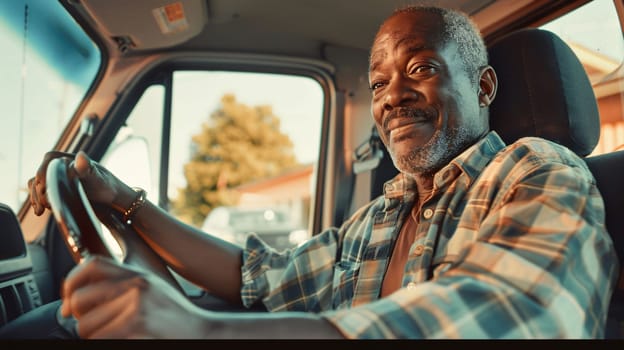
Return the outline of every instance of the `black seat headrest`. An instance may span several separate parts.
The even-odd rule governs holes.
[[[488,50],[490,63],[495,69],[499,82],[497,94],[490,108],[490,128],[496,130],[506,143],[511,143],[524,136],[538,136],[564,145],[582,157],[589,155],[597,144],[600,134],[600,119],[596,99],[589,79],[580,61],[568,45],[555,34],[545,30],[532,28],[518,31],[508,35],[492,45]]]

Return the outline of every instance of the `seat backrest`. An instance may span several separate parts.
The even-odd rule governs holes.
[[[596,179],[598,187],[601,191],[605,203],[606,217],[606,226],[615,244],[616,251],[620,261],[620,268],[624,270],[624,217],[620,217],[624,212],[624,180],[622,176],[624,173],[624,150],[620,150],[612,152],[585,158],[585,160]],[[620,280],[620,292],[624,294],[624,280]],[[621,271],[620,276],[624,276]]]
[[[581,63],[569,46],[553,33],[539,29],[526,29],[508,35],[488,48],[490,63],[497,73],[499,84],[498,93],[490,108],[490,127],[499,133],[505,142],[510,143],[524,136],[537,136],[557,142],[568,147],[584,159],[595,177],[605,203],[606,227],[614,242],[621,267],[624,267],[624,220],[618,216],[624,211],[624,181],[620,178],[624,171],[624,151],[617,151],[597,156],[586,157],[594,150],[600,135],[600,118],[595,96],[589,79]],[[624,338],[624,280],[620,271],[620,280],[612,298],[606,336],[610,338]]]
[[[490,125],[508,145],[523,136],[538,136],[561,144],[569,148],[585,160],[597,181],[597,185],[604,199],[606,212],[606,226],[615,244],[621,267],[624,267],[624,217],[619,217],[624,211],[624,181],[621,174],[624,174],[624,151],[617,151],[597,156],[589,156],[597,144],[600,134],[600,119],[596,99],[589,79],[581,63],[570,47],[554,33],[540,29],[524,29],[505,36],[488,48],[489,61],[496,71],[499,83],[497,94],[490,108]],[[620,270],[620,280],[611,302],[606,334],[607,338],[624,338],[624,275]],[[377,142],[382,148],[384,156],[371,174],[371,199],[381,194],[383,183],[398,173],[382,143]]]
[[[585,158],[585,160],[595,177],[605,203],[606,219],[606,227],[614,242],[617,255],[618,255],[620,264],[620,274],[617,286],[612,297],[606,333],[607,338],[618,339],[624,339],[624,217],[619,216],[624,212],[624,181],[622,177],[624,173],[624,150],[621,150],[613,152]]]

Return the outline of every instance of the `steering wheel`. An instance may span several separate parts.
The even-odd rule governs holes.
[[[92,255],[97,255],[114,258],[110,243],[106,240],[100,225],[104,224],[122,248],[123,253],[122,262],[146,269],[158,275],[182,291],[181,287],[165,263],[131,226],[123,222],[119,214],[110,208],[97,208],[97,214],[88,200],[81,183],[71,164],[71,158],[55,158],[49,162],[46,174],[46,187],[47,195],[53,215],[66,244],[75,262],[80,263],[86,258]]]

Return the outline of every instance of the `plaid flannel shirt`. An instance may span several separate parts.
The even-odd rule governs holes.
[[[597,338],[603,337],[608,307],[619,267],[612,242],[604,227],[604,205],[592,175],[582,160],[566,148],[540,138],[524,138],[507,147],[494,131],[487,135],[434,175],[433,195],[422,206],[420,220],[405,268],[401,289],[384,298],[379,298],[382,282],[394,241],[416,198],[414,182],[401,174],[385,184],[384,194],[359,210],[339,228],[329,228],[293,250],[277,252],[252,235],[248,240],[243,255],[241,296],[244,304],[248,306],[260,301],[271,311],[305,311],[319,313],[348,338]],[[276,283],[269,284],[271,271],[280,271]]]

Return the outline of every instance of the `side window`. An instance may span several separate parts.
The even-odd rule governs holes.
[[[259,73],[212,71],[180,71],[173,74],[173,87],[168,196],[170,200],[169,210],[182,220],[236,244],[243,244],[248,233],[252,231],[277,249],[295,246],[308,237],[309,214],[314,193],[315,170],[319,155],[323,107],[323,92],[319,83],[308,77]]]
[[[144,92],[102,160],[103,164],[128,184],[145,188],[151,201],[159,204],[182,221],[236,244],[243,245],[249,232],[255,232],[265,241],[277,249],[295,246],[310,236],[310,213],[315,192],[316,167],[319,157],[324,95],[320,84],[312,78],[301,76],[261,73],[217,71],[175,71],[172,76],[170,120],[166,115],[165,85],[153,85]],[[168,135],[168,147],[163,147],[163,135]],[[168,193],[159,193],[165,187]],[[168,132],[164,125],[170,125]]]
[[[597,100],[601,119],[601,134],[599,142],[592,155],[600,154],[624,148],[624,71],[623,67],[624,57],[624,39],[614,0],[594,0],[571,12],[541,27],[556,33],[567,42],[582,62],[592,83]]]

